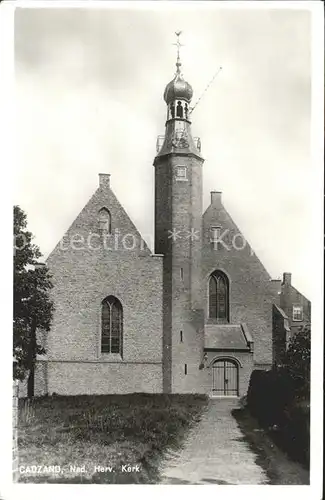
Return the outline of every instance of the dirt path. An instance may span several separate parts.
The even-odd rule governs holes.
[[[255,463],[256,455],[251,450],[231,413],[232,409],[238,406],[237,400],[231,399],[214,399],[209,402],[208,408],[199,424],[192,429],[184,444],[183,448],[177,453],[171,453],[166,458],[162,466],[162,484],[228,484],[232,485],[241,484],[268,484],[268,479],[263,469]]]

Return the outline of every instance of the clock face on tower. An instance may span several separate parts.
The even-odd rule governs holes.
[[[171,139],[171,143],[173,147],[178,148],[185,148],[189,147],[188,137],[186,132],[185,130],[180,133],[177,131],[174,132]]]

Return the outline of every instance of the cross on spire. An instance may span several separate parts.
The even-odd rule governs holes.
[[[182,44],[181,44],[179,39],[181,34],[182,34],[182,31],[177,31],[179,32],[175,32],[177,39],[176,43],[172,44],[175,45],[177,48],[177,60],[176,64],[177,70],[178,75],[180,72],[180,68],[181,64],[180,59],[180,47],[184,45]]]

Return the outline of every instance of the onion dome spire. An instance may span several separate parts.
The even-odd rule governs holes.
[[[167,105],[172,101],[179,99],[183,99],[189,103],[192,98],[193,94],[193,90],[190,84],[185,81],[181,73],[180,47],[183,45],[179,42],[179,38],[182,32],[180,31],[175,33],[177,37],[177,42],[173,45],[176,45],[177,49],[176,72],[174,77],[172,81],[168,83],[165,89],[164,94],[164,99]]]
[[[178,31],[180,32],[175,32],[175,33],[177,37],[177,41],[174,45],[178,46],[177,47],[177,56],[176,69],[177,67],[176,73],[179,74],[180,74],[181,61],[180,60],[180,47],[183,46],[180,42],[179,38],[182,32],[183,31]]]
[[[167,113],[165,127],[165,135],[157,137],[157,154],[156,159],[171,154],[177,154],[183,156],[193,156],[202,160],[201,152],[201,144],[199,138],[192,138],[190,117],[191,113],[190,103],[193,95],[193,91],[191,85],[185,81],[181,73],[180,47],[182,46],[179,40],[180,32],[176,32],[177,40],[175,44],[177,48],[176,71],[174,78],[167,85],[164,92],[164,99],[167,105]]]

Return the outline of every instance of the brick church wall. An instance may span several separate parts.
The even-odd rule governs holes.
[[[52,326],[45,343],[48,361],[47,385],[48,393],[71,394],[145,391],[150,392],[162,392],[162,256],[153,255],[141,239],[140,235],[109,187],[109,177],[104,175],[100,178],[100,186],[47,260],[47,264],[53,276],[53,288],[51,294],[54,301],[55,309]],[[101,301],[110,294],[120,299],[123,309],[123,356],[101,353]],[[104,206],[110,211],[112,223],[112,239],[108,249],[102,245],[99,238],[94,237],[93,249],[87,243],[71,246],[71,241],[86,241],[89,234],[98,234],[98,212]],[[118,233],[120,245],[114,245],[114,237]],[[137,242],[132,248],[132,239]]]
[[[118,394],[138,392],[157,393],[162,392],[162,368],[160,362],[153,363],[113,362],[49,362],[48,370],[49,384],[49,394],[55,393],[65,395],[90,394]]]
[[[254,342],[254,362],[272,366],[272,303],[278,300],[276,288],[269,275],[240,232],[223,206],[221,199],[221,193],[212,193],[212,202],[204,214],[203,219],[203,248],[202,259],[204,296],[206,316],[208,312],[208,280],[211,273],[218,268],[228,276],[230,290],[229,295],[230,323],[237,324],[246,323]],[[227,246],[218,243],[218,248],[214,250],[211,240],[211,230],[212,226],[220,226],[221,235],[226,232],[223,240]]]

